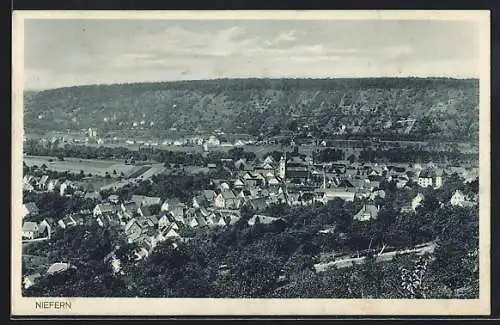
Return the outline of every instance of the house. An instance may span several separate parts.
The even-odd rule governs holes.
[[[234,187],[236,188],[240,188],[244,187],[245,184],[244,184],[243,180],[242,180],[238,178],[238,179],[235,180],[233,184]]]
[[[24,175],[23,179],[23,183],[25,184],[29,184],[33,185],[36,181],[33,175]]]
[[[267,184],[270,186],[278,186],[280,185],[280,181],[276,178],[278,177],[269,177],[267,180]]]
[[[339,188],[328,188],[321,191],[323,193],[320,197],[320,200],[325,203],[332,200],[336,199],[340,199],[346,201],[353,201],[355,197],[356,193],[354,190],[345,189]]]
[[[355,193],[355,198],[362,198],[360,199],[369,198],[371,195],[371,188],[367,187],[361,187],[357,189]]]
[[[109,263],[109,264],[112,268],[114,274],[124,274],[122,270],[121,261],[116,255],[113,251],[112,253],[105,257],[104,262],[105,263]]]
[[[193,205],[194,207],[207,206],[212,206],[215,202],[217,195],[213,190],[202,190],[199,195],[193,198]]]
[[[210,136],[206,142],[206,144],[212,146],[216,146],[220,145],[220,140],[216,137],[212,135],[213,136]]]
[[[135,259],[133,260],[138,261],[148,257],[149,256],[149,252],[144,248],[142,247],[139,249],[134,251]]]
[[[43,175],[37,183],[38,188],[41,190],[46,190],[48,186],[49,178],[49,176],[47,175]]]
[[[174,207],[176,206],[185,205],[177,198],[169,198],[165,200],[161,206],[160,210],[163,211],[168,211]]]
[[[244,146],[245,144],[246,143],[242,140],[237,140],[236,142],[235,140],[234,146]]]
[[[411,206],[412,210],[415,211],[416,211],[417,208],[422,205],[422,203],[424,200],[424,195],[420,193],[419,193],[412,199]]]
[[[39,214],[39,210],[37,206],[34,202],[28,202],[23,204],[23,218],[27,217],[28,216],[35,216]]]
[[[66,192],[70,187],[71,189],[71,182],[67,180],[60,184],[59,188],[60,196],[64,196]]]
[[[180,206],[176,206],[172,207],[170,211],[169,212],[173,215],[176,220],[181,219],[185,216],[185,213],[186,207],[182,205],[178,205]]]
[[[215,199],[215,207],[223,209],[228,208],[230,208],[230,205],[234,205],[236,198],[235,194],[231,191],[229,190],[225,190],[218,194],[216,198]]]
[[[378,214],[379,208],[373,205],[365,204],[361,209],[355,216],[354,214],[353,220],[362,221],[367,221],[376,219]]]
[[[282,203],[286,203],[286,196],[282,190],[280,189],[282,188],[278,188],[278,190],[270,193],[269,195],[268,202],[271,203],[276,203],[280,204]]]
[[[255,214],[249,219],[247,223],[251,226],[255,225],[257,223],[266,224],[270,224],[276,221],[280,220],[280,218],[261,215]]]
[[[318,231],[319,234],[328,234],[335,233],[336,227],[337,226],[334,226],[329,228],[323,229]]]
[[[254,196],[251,191],[247,189],[244,189],[240,191],[237,196],[238,197],[244,200],[247,200],[253,198]]]
[[[64,229],[77,225],[77,221],[70,215],[69,215],[59,220],[58,223],[59,226]]]
[[[229,225],[229,220],[226,220],[226,218],[224,216],[220,215],[219,214],[218,219],[216,225],[219,226],[223,226],[221,227]]]
[[[127,201],[129,202],[123,202],[120,206],[120,207],[123,212],[127,212],[131,214],[132,214],[137,211],[138,207],[139,207],[136,203],[132,201]]]
[[[128,238],[128,242],[131,243],[138,241],[138,240],[143,234],[147,233],[147,223],[141,221],[135,218],[132,218],[126,225],[124,229],[125,233],[126,234]]]
[[[170,215],[170,219],[168,214],[163,214],[158,221],[158,228],[161,230],[165,230],[163,229],[167,228],[173,224],[172,220],[173,221],[174,220],[173,216]]]
[[[248,167],[245,159],[241,158],[235,162],[235,168],[240,171],[247,170]]]
[[[35,188],[32,184],[28,183],[23,183],[23,191],[26,191],[31,192],[35,190]]]
[[[50,239],[51,237],[52,231],[52,227],[50,223],[45,219],[38,225],[38,232],[39,236],[44,237]]]
[[[219,184],[219,189],[222,191],[226,191],[230,190],[230,187],[228,183],[227,182],[223,182]]]
[[[119,210],[120,209],[118,206],[110,204],[111,203],[104,203],[102,204],[97,204],[94,209],[93,212],[94,217],[103,215],[108,214],[116,214]]]
[[[111,203],[116,204],[118,204],[120,199],[118,195],[113,195],[115,194],[111,195],[108,197],[108,201]]]
[[[60,184],[59,180],[55,179],[53,179],[49,181],[47,185],[47,191],[51,191],[49,192],[55,191]]]
[[[47,270],[47,274],[52,275],[53,275],[65,272],[69,270],[71,268],[77,268],[68,263],[63,263],[59,262],[51,265]]]
[[[217,165],[213,163],[208,163],[207,166],[208,169],[211,170],[215,170],[217,169]]]
[[[240,218],[240,216],[234,214],[230,214],[232,215],[229,215],[229,225],[234,225]]]
[[[172,227],[167,227],[163,233],[162,234],[163,238],[166,239],[172,239],[181,238],[181,237],[176,230]]]
[[[142,206],[138,208],[137,213],[143,217],[147,217],[152,216],[152,213],[149,206]]]
[[[116,213],[121,217],[119,218],[124,219],[128,220],[132,218],[137,212],[138,207],[136,203],[131,201],[127,202],[123,202],[120,206],[120,210]]]
[[[473,182],[479,179],[479,173],[477,168],[473,168],[473,169],[467,171],[463,173],[463,177],[464,179],[463,183],[465,184]]]
[[[25,239],[31,240],[36,238],[37,236],[38,238],[38,230],[39,232],[38,224],[34,222],[24,222],[22,228],[22,238]]]
[[[35,284],[38,279],[41,278],[41,274],[39,273],[35,273],[24,277],[23,279],[23,283],[24,289],[27,289]]]
[[[370,195],[370,199],[373,200],[377,198],[378,197],[383,198],[381,199],[385,198],[386,193],[385,192],[384,190],[377,190],[373,192]]]
[[[403,213],[415,213],[417,208],[422,205],[422,203],[424,200],[424,196],[420,193],[418,193],[409,203],[401,208],[400,212]]]
[[[208,225],[207,224],[203,217],[195,215],[194,215],[190,217],[187,223],[188,226],[191,227],[198,227],[198,226],[202,227],[206,225]]]
[[[275,163],[275,161],[272,155],[269,155],[264,159],[263,164],[269,164],[271,165]]]
[[[132,195],[131,201],[135,202],[138,206],[145,206],[156,205],[160,205],[162,204],[161,199],[160,197],[151,197],[140,195]]]
[[[396,182],[396,187],[397,189],[401,189],[405,187],[408,182],[408,180],[402,179],[398,179]]]
[[[292,206],[296,205],[300,205],[302,202],[301,203],[301,198],[300,193],[290,193],[286,195],[286,198],[287,204]]]
[[[215,226],[217,224],[218,220],[218,215],[212,212],[212,213],[209,214],[205,219],[208,226]]]
[[[440,188],[442,185],[442,173],[441,173],[437,170],[433,168],[428,168],[423,170],[419,173],[417,181],[418,185],[422,187],[426,187],[430,186],[436,188]]]
[[[256,212],[262,212],[266,210],[268,206],[267,199],[268,198],[262,197],[258,198],[254,198],[247,201],[246,204],[247,204]]]
[[[86,199],[100,202],[101,200],[102,202],[102,198],[99,192],[95,191],[91,192],[89,192],[85,194],[84,199]]]
[[[309,205],[314,203],[316,196],[314,192],[305,192],[300,194],[300,199],[302,203],[302,204]]]
[[[462,207],[464,206],[466,202],[466,198],[464,194],[459,190],[456,190],[452,196],[450,200],[450,204],[454,206],[458,206]]]

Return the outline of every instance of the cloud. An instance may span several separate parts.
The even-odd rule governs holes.
[[[264,43],[266,46],[270,46],[270,47],[278,45],[284,43],[292,42],[297,40],[298,36],[299,33],[295,30],[291,29],[293,30],[283,32],[273,39],[265,40]]]
[[[405,27],[405,37],[396,37],[392,34],[382,33],[393,29],[377,29],[378,24],[362,24],[353,29],[351,25],[338,22],[331,24],[316,21],[313,28],[310,22],[265,22],[249,21],[245,22],[217,21],[202,22],[188,21],[136,22],[95,23],[88,21],[87,33],[80,37],[77,28],[66,24],[64,29],[55,23],[52,29],[44,29],[37,34],[36,25],[29,31],[30,53],[35,53],[27,61],[25,79],[29,87],[50,87],[75,84],[170,80],[183,79],[205,79],[217,77],[295,77],[376,76],[385,75],[466,74],[475,69],[473,53],[465,57],[462,44],[469,44],[464,38],[447,38],[445,32],[433,33],[431,41],[423,34],[433,31],[427,22],[425,31]],[[446,53],[442,55],[444,45]]]

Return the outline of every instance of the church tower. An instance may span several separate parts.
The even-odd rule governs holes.
[[[279,177],[283,180],[281,181],[285,181],[286,171],[286,153],[285,151],[284,156],[281,157],[279,164],[279,172],[278,170]]]

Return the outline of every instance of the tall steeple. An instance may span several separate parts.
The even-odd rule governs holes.
[[[286,173],[286,150],[281,158],[279,164],[279,173],[278,171],[279,176],[282,180],[283,182],[285,181]]]

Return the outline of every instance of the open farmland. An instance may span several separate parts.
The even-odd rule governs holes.
[[[118,177],[122,171],[126,175],[134,166],[125,164],[118,161],[110,160],[84,159],[64,157],[64,161],[59,161],[57,158],[48,156],[24,156],[23,159],[24,163],[28,166],[38,165],[39,167],[45,164],[49,170],[53,170],[59,172],[79,173],[83,170],[86,175],[90,173],[94,175],[105,176],[107,171],[112,177],[115,176],[114,170]]]

